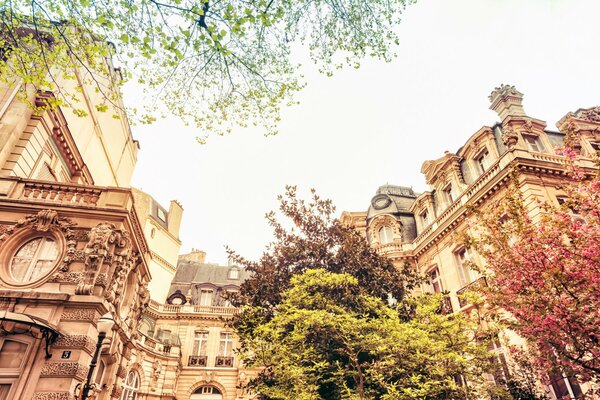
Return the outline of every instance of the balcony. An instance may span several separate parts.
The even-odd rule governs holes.
[[[206,367],[207,365],[207,356],[189,356],[188,362],[188,366],[193,367]]]
[[[462,308],[470,304],[467,296],[464,296],[466,293],[474,291],[476,292],[487,286],[487,282],[485,277],[480,277],[457,291],[456,293],[458,297],[460,308]]]
[[[151,300],[149,304],[149,309],[162,314],[175,314],[179,313],[202,314],[234,315],[239,313],[240,309],[235,307],[215,306],[189,305],[191,304],[180,305],[168,304],[162,304],[153,300]]]
[[[215,367],[233,367],[233,365],[234,357],[230,356],[217,356],[215,362]]]
[[[453,313],[453,309],[450,297],[446,294],[443,294],[443,295],[440,307],[439,313],[445,315]]]

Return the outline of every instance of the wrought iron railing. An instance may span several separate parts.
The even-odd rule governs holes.
[[[188,362],[188,366],[197,367],[206,367],[207,365],[207,356],[189,356]]]
[[[487,287],[487,282],[485,277],[480,277],[457,291],[456,293],[458,297],[460,307],[462,308],[469,304],[469,299],[465,294],[472,291],[477,291],[482,288]]]
[[[215,362],[215,366],[218,367],[233,367],[233,365],[234,357],[230,356],[217,356]]]

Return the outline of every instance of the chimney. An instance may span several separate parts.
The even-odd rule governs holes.
[[[179,261],[186,261],[195,262],[199,263],[204,264],[206,259],[206,252],[203,251],[198,249],[192,248],[190,253],[186,254],[179,255]]]
[[[168,231],[175,237],[179,238],[179,233],[181,222],[182,217],[183,209],[180,203],[175,200],[171,200],[168,215]]]
[[[509,116],[527,116],[522,106],[523,94],[517,91],[515,87],[511,85],[501,84],[500,86],[495,88],[492,92],[489,97],[491,104],[490,109],[496,112],[499,116],[502,122]]]

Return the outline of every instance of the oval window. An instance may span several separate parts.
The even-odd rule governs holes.
[[[24,245],[19,248],[13,257],[10,264],[10,273],[12,278],[17,282],[22,283],[36,281],[49,273],[55,265],[59,253],[56,241],[50,237],[39,237],[28,241]]]

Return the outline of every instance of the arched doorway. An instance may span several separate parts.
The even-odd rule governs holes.
[[[190,396],[190,400],[222,400],[223,398],[221,391],[215,387],[207,385],[208,386],[202,386],[195,390],[193,394]]]

